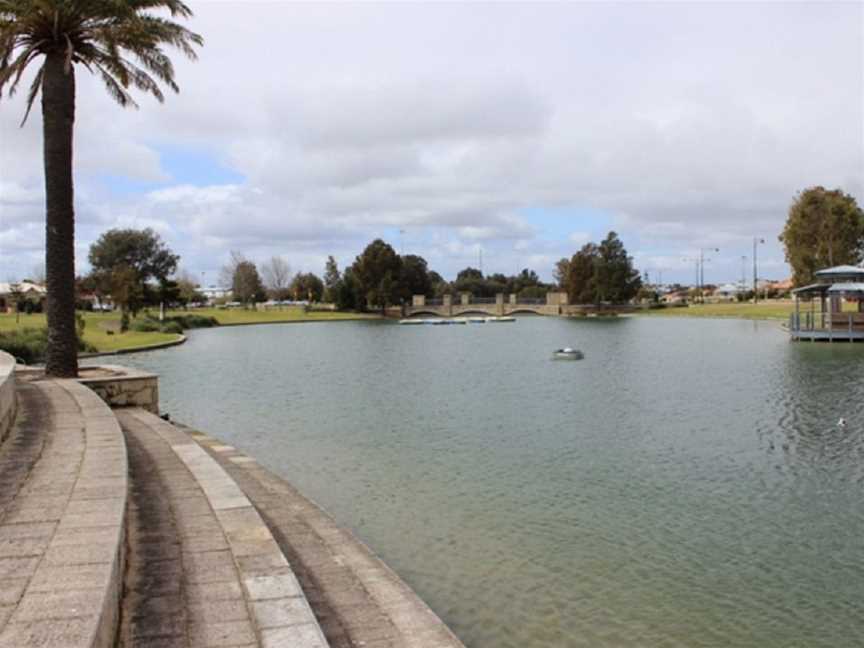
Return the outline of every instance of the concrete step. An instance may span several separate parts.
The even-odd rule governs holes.
[[[20,648],[56,646],[67,648],[107,648],[114,645],[123,564],[127,474],[126,448],[120,428],[110,409],[91,391],[72,380],[41,380],[32,381],[21,388],[22,413],[11,439],[21,439],[5,450],[25,461],[12,480],[17,489],[13,499],[5,505],[0,526],[0,648]],[[30,440],[15,436],[20,433],[26,437],[28,430],[35,436]]]
[[[0,446],[0,523],[5,518],[6,512],[27,480],[43,450],[47,435],[48,412],[44,407],[42,393],[37,386],[28,384],[19,384],[16,390],[17,406],[17,415],[14,419],[6,437]]]
[[[116,410],[130,447],[132,484],[129,517],[130,548],[120,636],[121,646],[199,647],[220,646],[314,648],[327,648],[327,643],[299,585],[291,567],[255,508],[227,472],[185,433],[142,409]]]
[[[465,648],[462,643],[433,611],[382,561],[350,532],[339,527],[329,515],[285,481],[234,448],[195,430],[183,427],[233,478],[259,511],[291,563],[332,648],[352,648],[356,646],[375,648]]]

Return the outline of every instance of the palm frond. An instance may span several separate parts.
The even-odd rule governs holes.
[[[27,120],[31,111],[32,106],[41,86],[42,80],[44,73],[44,63],[39,69],[29,89],[26,104],[26,110],[20,126],[23,127]]]
[[[138,108],[138,105],[120,82],[108,71],[99,64],[93,61],[93,66],[97,69],[109,94],[113,98],[123,107],[130,106],[134,108]]]
[[[173,63],[162,47],[174,48],[191,59],[197,58],[196,48],[204,45],[201,37],[170,18],[190,18],[193,12],[182,0],[0,0],[0,98],[7,87],[10,96],[15,92],[24,72],[37,57],[53,54],[62,54],[67,72],[78,63],[102,78],[109,95],[123,106],[136,106],[128,90],[130,86],[152,95],[159,101],[164,101],[161,85],[178,92]],[[41,66],[29,88],[25,121],[39,92],[44,75]],[[171,17],[156,14],[163,11]]]

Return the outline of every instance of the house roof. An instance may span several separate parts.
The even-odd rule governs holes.
[[[727,283],[719,286],[716,290],[716,292],[735,293],[742,291],[742,287],[739,284]]]
[[[11,294],[13,291],[13,286],[18,292],[25,293],[31,293],[44,294],[47,292],[45,287],[39,284],[27,281],[20,282],[0,282],[0,294]]]

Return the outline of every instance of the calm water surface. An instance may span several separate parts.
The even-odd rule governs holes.
[[[599,322],[524,317],[514,324],[406,328],[374,322],[258,326],[195,331],[185,346],[121,360],[160,373],[162,410],[245,450],[297,486],[373,547],[451,626],[470,648],[609,647],[864,647],[864,346],[790,344],[776,323],[638,318]],[[585,350],[582,362],[552,362],[550,351],[565,344]],[[835,426],[841,415],[850,422],[844,430]]]

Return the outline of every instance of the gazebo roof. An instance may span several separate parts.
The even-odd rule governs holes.
[[[852,276],[864,279],[864,268],[850,265],[841,265],[816,271],[814,276],[821,278],[829,278],[837,276]]]
[[[816,284],[812,284],[805,286],[792,290],[792,294],[800,294],[818,292],[823,293],[828,291],[833,285],[826,283],[818,283]]]
[[[860,293],[864,294],[864,282],[845,282],[841,283],[833,284],[828,290],[829,293]]]

